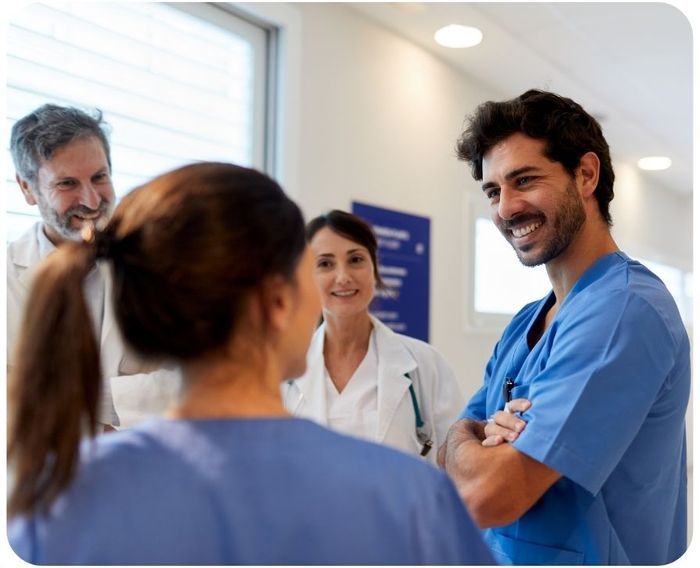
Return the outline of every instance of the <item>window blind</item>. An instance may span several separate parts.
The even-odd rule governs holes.
[[[7,130],[20,118],[46,102],[88,109],[100,108],[111,129],[113,180],[117,198],[155,175],[192,161],[219,160],[263,169],[265,123],[266,30],[211,4],[121,3],[83,3],[31,4],[12,15],[7,31]],[[7,240],[13,240],[38,219],[38,208],[27,205],[16,183],[7,139]]]

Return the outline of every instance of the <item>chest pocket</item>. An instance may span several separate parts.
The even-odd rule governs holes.
[[[437,453],[433,446],[432,432],[428,418],[425,413],[427,410],[421,396],[419,385],[411,377],[412,373],[405,373],[403,380],[408,382],[408,388],[403,392],[402,396],[390,418],[390,426],[379,441],[415,455],[434,460],[433,455]]]

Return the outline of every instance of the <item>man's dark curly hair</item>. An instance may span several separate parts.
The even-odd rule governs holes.
[[[485,154],[498,143],[513,134],[522,133],[532,138],[545,141],[545,156],[562,164],[568,173],[573,177],[583,155],[593,151],[600,159],[600,175],[595,193],[601,215],[608,225],[613,225],[608,206],[613,198],[614,173],[611,161],[609,148],[598,121],[573,100],[548,92],[536,90],[529,90],[516,98],[502,102],[489,101],[480,105],[472,116],[467,119],[466,128],[457,142],[458,158],[470,163],[474,180],[482,181],[483,177],[482,161]]]

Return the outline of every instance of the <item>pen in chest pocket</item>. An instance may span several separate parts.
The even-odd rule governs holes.
[[[515,380],[507,376],[503,384],[503,398],[505,403],[504,410],[506,412],[511,413],[510,405],[509,404],[512,399],[512,391],[515,386]]]

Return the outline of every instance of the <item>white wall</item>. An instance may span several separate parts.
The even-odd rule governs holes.
[[[614,222],[613,233],[619,245],[632,256],[672,265],[687,271],[692,271],[692,201],[690,197],[667,191],[651,182],[649,175],[643,176],[640,170],[627,164],[616,164],[615,200],[610,204]]]
[[[423,50],[340,4],[312,4],[286,4],[285,10],[295,12],[291,20],[300,44],[293,46],[299,57],[290,63],[298,74],[298,104],[287,112],[299,112],[291,121],[299,127],[286,132],[285,139],[299,161],[287,167],[295,172],[292,191],[309,218],[331,208],[349,208],[353,199],[432,218],[431,342],[446,356],[459,376],[466,399],[481,384],[483,368],[500,333],[481,331],[466,331],[464,318],[465,294],[464,261],[462,254],[465,231],[464,192],[478,192],[478,186],[471,178],[467,166],[454,157],[454,144],[465,118],[482,100],[503,99],[520,93],[495,93]],[[617,164],[617,198],[612,209],[615,220],[615,234],[632,255],[659,261],[672,260],[684,268],[691,268],[691,201],[652,187],[629,168]]]
[[[465,79],[462,75],[423,50],[375,25],[342,5],[301,5],[303,33],[302,52],[301,122],[299,200],[307,215],[312,216],[333,207],[348,209],[353,199],[430,217],[432,221],[430,340],[450,361],[461,380],[465,399],[481,382],[483,368],[494,339],[489,338],[475,349],[472,344],[466,350],[461,307],[463,283],[461,249],[462,198],[468,181],[467,168],[454,157],[454,147],[465,114],[490,95],[484,88]]]

